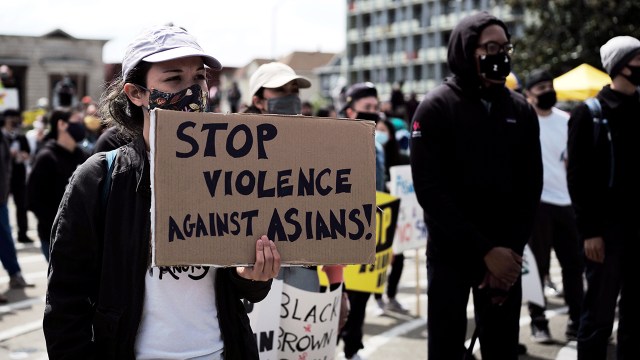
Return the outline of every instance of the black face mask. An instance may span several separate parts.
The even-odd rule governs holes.
[[[68,123],[67,131],[69,134],[74,140],[77,143],[81,142],[85,137],[85,128],[83,124],[79,123],[69,122],[71,123]]]
[[[626,67],[630,69],[631,73],[631,74],[627,76],[625,74],[625,76],[630,82],[636,86],[640,86],[640,66],[635,66],[627,65]]]
[[[493,80],[504,81],[511,71],[511,61],[510,56],[504,53],[500,53],[493,55],[483,55],[479,56],[479,71],[481,75],[488,79]]]
[[[543,110],[548,110],[550,109],[556,104],[557,100],[556,94],[555,90],[551,90],[546,92],[542,93],[537,96],[537,107]]]
[[[357,112],[355,117],[356,119],[365,120],[369,120],[374,121],[376,122],[380,120],[380,117],[378,113],[358,112]]]

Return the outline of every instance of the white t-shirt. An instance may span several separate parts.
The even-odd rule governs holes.
[[[188,359],[212,355],[221,351],[223,347],[218,321],[214,287],[215,269],[211,267],[192,266],[174,267],[150,268],[145,279],[145,294],[142,317],[136,340],[135,349],[136,359],[140,360],[177,359]]]
[[[548,116],[538,116],[540,128],[540,138],[543,167],[543,188],[541,198],[542,203],[543,202],[561,206],[571,205],[571,201],[568,190],[566,176],[565,160],[567,156],[566,152],[567,144],[569,114],[559,109],[552,107],[552,113]]]

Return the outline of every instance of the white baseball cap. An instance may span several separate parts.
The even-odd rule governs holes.
[[[128,46],[122,62],[122,75],[124,79],[128,74],[140,61],[144,61],[153,63],[166,61],[185,57],[196,56],[202,57],[204,64],[210,68],[219,71],[222,67],[219,61],[213,57],[205,53],[194,37],[181,27],[169,25],[160,25],[148,28],[138,35]]]
[[[311,82],[305,77],[297,75],[293,69],[289,66],[279,62],[272,62],[261,65],[251,76],[249,83],[250,92],[251,96],[255,95],[261,87],[270,88],[277,88],[283,86],[291,81],[296,80],[299,88],[308,88],[311,86]]]

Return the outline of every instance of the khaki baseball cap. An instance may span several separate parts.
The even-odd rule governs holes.
[[[272,62],[261,65],[251,76],[249,83],[250,92],[251,96],[255,95],[261,87],[270,88],[277,88],[283,86],[291,81],[296,80],[299,88],[308,88],[311,86],[311,82],[305,77],[297,75],[293,69],[289,66],[279,62]]]

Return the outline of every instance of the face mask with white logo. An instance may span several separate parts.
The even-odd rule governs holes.
[[[479,55],[479,72],[487,79],[491,80],[504,81],[511,71],[511,61],[510,56],[504,53],[500,53],[493,55]]]

